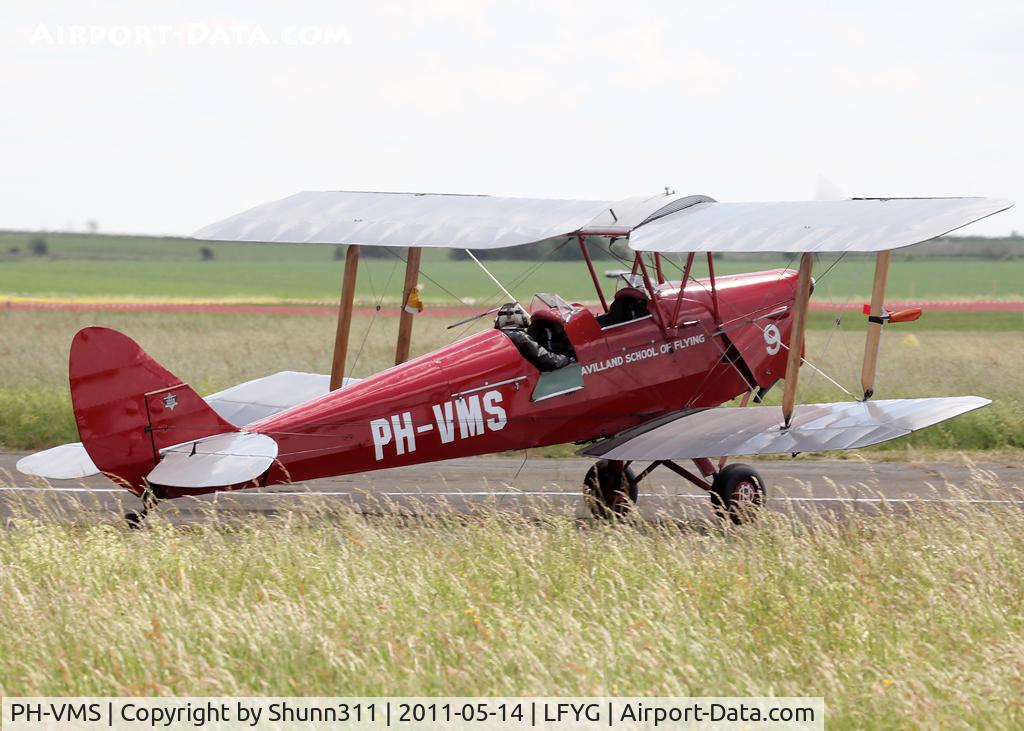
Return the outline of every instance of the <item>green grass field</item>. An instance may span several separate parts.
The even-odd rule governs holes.
[[[0,233],[0,294],[98,297],[279,299],[327,301],[337,300],[344,263],[333,258],[335,247],[200,242],[180,239],[153,239],[55,234],[46,236],[49,256],[37,258],[26,252],[30,234]],[[1024,258],[1003,261],[929,258],[895,259],[889,276],[890,299],[1024,299]],[[528,301],[533,292],[558,292],[573,301],[597,300],[583,262],[551,261],[538,268],[534,262],[497,260],[486,264],[517,297]],[[450,261],[442,251],[426,251],[422,267],[423,298],[428,302],[453,304],[459,302],[486,303],[504,299],[497,288],[472,261]],[[816,296],[822,300],[866,299],[870,292],[874,262],[864,257],[849,257],[824,274],[834,259],[829,257],[818,262],[819,289]],[[397,258],[361,260],[358,297],[363,302],[395,302],[400,298],[404,264]],[[794,265],[792,258],[751,261],[727,258],[715,264],[718,275]],[[208,245],[215,254],[213,261],[199,261],[199,247]],[[623,268],[615,259],[596,262],[599,270]],[[680,276],[678,270],[666,264],[667,276]],[[23,252],[16,256],[2,254],[15,246]]]
[[[127,331],[184,378],[206,393],[285,368],[327,372],[334,325],[330,318],[185,314],[25,313],[0,311],[0,443],[9,448],[34,448],[76,439],[66,387],[66,352],[77,328],[100,322]],[[191,240],[47,234],[47,256],[29,254],[31,234],[0,233],[0,253],[20,248],[20,254],[0,254],[0,294],[93,298],[115,297],[335,301],[344,264],[334,259],[334,247],[196,242]],[[1019,412],[1024,395],[1019,364],[1024,356],[1024,312],[927,312],[919,323],[891,328],[887,333],[880,393],[893,396],[977,393],[998,400],[991,408],[884,447],[891,453],[909,446],[948,449],[1024,448],[1024,417]],[[891,298],[1024,297],[1024,258],[1004,261],[928,258],[895,260],[889,284]],[[457,298],[486,307],[506,299],[473,262],[450,260],[446,252],[426,250],[423,258],[423,296],[430,303],[458,304]],[[524,301],[537,291],[555,291],[572,300],[594,300],[592,285],[581,262],[488,261],[486,265]],[[835,314],[818,311],[811,314],[811,353],[828,345],[821,363],[854,391],[864,320],[858,313],[843,313],[841,330],[834,330]],[[829,271],[830,260],[819,263],[816,301],[866,299],[874,262],[863,257],[841,262]],[[363,338],[369,319],[358,321],[353,337],[353,373],[364,376],[390,365],[395,318],[377,318],[368,338]],[[364,258],[360,265],[359,298],[363,303],[398,301],[404,266],[398,258]],[[418,318],[414,347],[424,353],[486,324],[477,323],[449,332],[438,318]],[[725,259],[716,266],[720,274],[793,263]],[[802,398],[832,400],[843,395],[832,388],[821,388],[811,376]],[[199,246],[214,249],[214,261],[199,261]],[[919,339],[920,347],[904,346],[908,333]],[[599,270],[619,267],[616,261],[598,261]],[[548,450],[550,454],[568,454],[572,448]]]
[[[283,370],[329,371],[335,323],[331,317],[122,312],[0,311],[0,443],[9,449],[34,449],[77,439],[67,387],[67,354],[73,334],[83,326],[98,324],[114,327],[137,339],[159,362],[206,394],[246,380]],[[879,397],[898,397],[975,394],[994,399],[993,406],[876,448],[893,457],[915,449],[971,450],[1024,448],[1024,342],[1022,330],[929,329],[915,324],[894,327],[885,334],[877,389]],[[838,330],[830,329],[831,320],[824,316],[814,321],[821,328],[809,331],[808,358],[856,394],[863,343],[862,317]],[[398,319],[389,317],[358,318],[354,320],[351,338],[350,373],[361,377],[391,365]],[[413,354],[427,352],[489,325],[486,321],[449,331],[443,318],[420,318],[415,323]],[[808,402],[850,398],[806,368],[801,379],[801,400]],[[548,455],[572,455],[575,446],[545,450]],[[938,313],[934,324],[944,324],[952,313]],[[781,389],[774,389],[769,400],[779,398]],[[1005,313],[1015,319],[1019,323],[1020,313]]]
[[[719,525],[579,525],[568,519],[497,514],[475,517],[366,518],[346,511],[247,519],[243,527],[202,526],[180,531],[158,521],[143,533],[107,526],[77,528],[24,519],[0,533],[0,689],[4,695],[623,695],[668,696],[821,695],[826,699],[827,729],[943,728],[1018,729],[1024,725],[1024,604],[1024,511],[991,513],[973,506],[934,512],[923,505],[908,516],[851,514],[841,521],[792,522],[783,515],[768,515],[757,526],[725,531]]]

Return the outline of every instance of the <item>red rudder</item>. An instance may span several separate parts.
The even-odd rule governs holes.
[[[158,462],[161,448],[220,433],[238,431],[235,427],[218,416],[194,390],[154,360],[132,339],[117,331],[101,327],[90,327],[77,332],[72,344],[69,365],[69,377],[73,408],[81,439],[90,457],[100,470],[136,494],[141,494],[145,487],[145,478]]]

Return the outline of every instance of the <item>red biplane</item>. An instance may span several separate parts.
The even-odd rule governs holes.
[[[28,456],[17,465],[22,472],[53,479],[78,478],[98,471],[143,498],[143,512],[159,499],[305,480],[482,454],[573,442],[597,460],[583,482],[594,513],[621,512],[636,500],[639,480],[661,465],[708,491],[720,513],[740,522],[764,501],[764,482],[752,467],[726,463],[726,456],[847,449],[883,442],[985,405],[986,399],[970,396],[872,401],[881,328],[886,321],[913,319],[918,312],[887,313],[883,300],[890,250],[924,241],[1008,208],[1010,201],[980,198],[859,199],[824,202],[720,203],[707,197],[661,194],[618,201],[518,199],[483,196],[355,192],[305,192],[242,213],[197,232],[201,239],[348,245],[332,375],[282,372],[203,398],[124,335],[99,326],[82,329],[72,341],[69,376],[74,412],[82,442]],[[404,298],[415,296],[421,247],[492,249],[542,241],[577,244],[596,289],[600,312],[548,292],[535,295],[529,318],[507,318],[506,329],[491,328],[408,361],[411,314],[403,312],[395,366],[365,379],[342,379],[360,246],[408,247]],[[826,252],[878,252],[862,373],[862,397],[844,402],[795,406],[814,256]],[[788,252],[800,255],[798,268],[715,277],[713,254],[720,252]],[[607,300],[587,247],[627,241],[634,260]],[[785,382],[781,406],[750,405],[781,379]],[[663,259],[680,254],[681,278],[666,277]],[[707,256],[707,278],[692,277],[696,255]],[[632,462],[650,463],[639,474],[629,468]],[[721,408],[736,398],[744,408]]]

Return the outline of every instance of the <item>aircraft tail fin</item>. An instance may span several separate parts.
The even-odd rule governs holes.
[[[238,428],[223,419],[190,387],[148,355],[134,340],[115,330],[101,327],[90,327],[77,332],[71,347],[69,375],[73,408],[82,443],[97,468],[138,495],[144,490],[147,476],[161,460],[161,451],[171,446],[214,435],[237,432]]]

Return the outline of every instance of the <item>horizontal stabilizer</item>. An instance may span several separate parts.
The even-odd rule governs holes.
[[[278,452],[278,445],[271,437],[261,434],[242,432],[233,432],[184,443],[163,449],[161,462],[147,475],[147,482],[156,485],[195,489],[238,485],[258,478],[273,464]]]
[[[861,448],[896,438],[992,403],[988,399],[972,396],[959,397],[904,399],[797,405],[790,428],[785,430],[781,406],[759,406],[740,408],[717,408],[684,412],[671,421],[658,420],[645,430],[642,426],[593,445],[581,451],[582,455],[617,460],[668,460],[755,454],[796,453]]]
[[[16,469],[23,474],[50,479],[80,479],[98,474],[100,471],[93,462],[81,442],[61,445],[24,457],[16,462]]]

